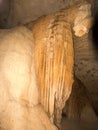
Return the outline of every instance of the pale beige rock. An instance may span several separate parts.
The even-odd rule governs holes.
[[[55,126],[53,126],[50,122],[48,117],[42,108],[37,104],[39,103],[38,98],[38,87],[35,76],[34,61],[33,62],[34,56],[33,58],[34,48],[33,36],[32,34],[27,28],[23,27],[18,27],[13,29],[7,30],[0,30],[0,81],[0,130],[41,130],[39,129],[46,130],[56,130]]]
[[[36,84],[35,73],[32,77],[33,72],[34,74],[33,59],[33,41],[32,34],[26,28],[22,27],[18,28],[9,30],[0,30],[0,69],[1,73],[0,77],[1,91],[0,90],[1,96],[4,91],[5,95],[4,93],[5,98],[7,93],[8,100],[10,99],[23,100],[24,102],[28,101],[28,95],[29,97],[29,102],[31,105],[35,105],[38,104],[38,89]],[[6,87],[6,90],[5,92],[5,86]],[[3,96],[2,98],[0,98],[2,100]],[[32,92],[33,90],[33,94]],[[32,100],[33,99],[35,100]]]
[[[29,117],[30,115],[30,122],[29,120],[30,125],[27,126],[32,128],[29,129],[32,130],[58,130],[50,121],[48,117],[44,111],[41,105],[37,105],[36,108],[35,106],[33,110],[32,108]]]
[[[90,29],[92,24],[91,9],[91,4],[87,4],[89,3],[85,4],[84,4],[79,7],[79,12],[78,10],[77,15],[74,21],[74,24],[73,29],[75,33],[76,36],[80,37],[89,32],[89,28]]]

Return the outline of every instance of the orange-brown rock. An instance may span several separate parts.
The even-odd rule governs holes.
[[[65,102],[68,98],[70,94],[73,81],[73,66],[74,62],[73,45],[71,29],[70,25],[67,21],[66,23],[66,18],[64,12],[64,11],[51,15],[47,16],[39,20],[33,27],[34,43],[35,43],[34,56],[35,61],[36,75],[38,79],[39,93],[39,99],[44,108],[44,109],[48,114],[52,121],[55,119],[56,123],[59,123],[61,118],[62,109],[64,106]]]
[[[83,4],[78,4],[69,8],[43,17],[33,23],[32,22],[27,25],[33,32],[35,47],[34,51],[35,61],[36,75],[38,79],[39,91],[39,98],[40,102],[43,106],[45,111],[47,112],[49,116],[52,121],[54,120],[56,124],[60,124],[62,110],[66,101],[68,98],[70,94],[72,86],[73,80],[73,69],[74,61],[73,44],[72,29],[74,30],[75,34],[81,36],[88,32],[90,25],[91,20],[90,11],[91,5],[87,3],[81,3]],[[79,24],[81,28],[77,28],[77,24],[79,27]],[[84,25],[85,22],[88,24]],[[85,13],[84,15],[84,11],[85,9]],[[79,15],[82,14],[82,16]],[[83,21],[85,21],[84,22],[80,22]],[[77,14],[78,11],[78,16]]]

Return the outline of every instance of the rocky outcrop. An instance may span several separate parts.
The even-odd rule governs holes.
[[[57,130],[55,126],[52,125],[48,117],[39,103],[38,96],[38,88],[37,81],[35,76],[34,61],[34,44],[32,34],[27,28],[23,27],[19,27],[8,30],[0,30],[0,81],[0,130],[41,130],[39,129],[46,130]]]

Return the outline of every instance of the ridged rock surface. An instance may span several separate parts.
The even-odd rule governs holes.
[[[51,14],[47,16],[42,17],[36,21],[34,22],[30,22],[29,24],[25,25],[32,30],[34,36],[35,50],[35,59],[36,75],[38,79],[39,85],[39,89],[40,101],[43,106],[45,111],[48,113],[51,120],[58,124],[60,123],[62,110],[66,101],[68,98],[70,94],[72,86],[73,80],[73,66],[74,62],[73,47],[72,26],[73,24],[73,28],[74,32],[78,31],[77,35],[82,35],[81,36],[88,32],[89,28],[90,28],[89,23],[88,21],[86,25],[80,21],[85,21],[87,20],[91,22],[90,12],[91,5],[87,3],[82,3],[84,4],[78,4],[67,9],[59,11],[59,12]],[[80,29],[76,27],[76,24],[80,24],[78,23],[81,22],[80,27],[83,27],[87,30],[82,30],[84,28],[80,28]],[[80,17],[80,12],[82,15],[82,17]],[[78,15],[76,15],[76,12],[78,12]],[[85,12],[87,14],[84,14],[84,10]],[[81,34],[81,29],[82,31],[83,33]]]
[[[61,11],[61,12],[51,15],[45,17],[39,20],[33,27],[33,31],[35,46],[35,54],[34,52],[35,58],[36,76],[37,76],[39,84],[38,84],[40,88],[39,89],[40,101],[43,106],[45,111],[49,114],[49,116],[52,121],[55,120],[56,124],[60,123],[61,117],[62,109],[64,106],[65,102],[68,98],[70,94],[73,81],[73,67],[74,61],[73,46],[72,35],[70,25],[69,23],[65,21],[64,11]]]

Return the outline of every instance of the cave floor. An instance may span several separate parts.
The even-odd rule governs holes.
[[[88,122],[80,121],[82,122],[69,120],[64,117],[62,119],[61,126],[61,130],[98,130],[98,122],[97,121],[95,122]]]

